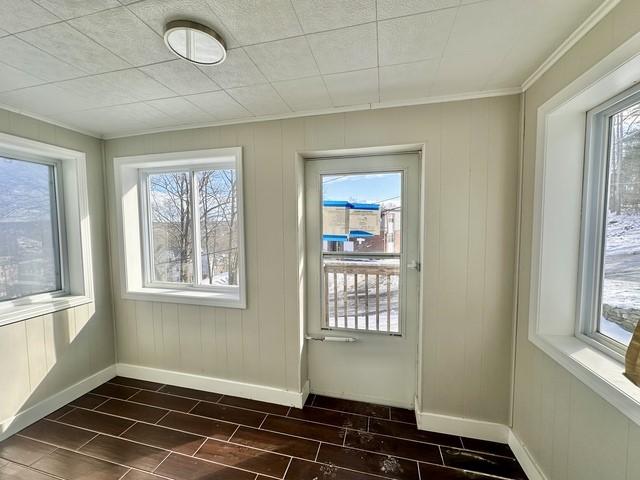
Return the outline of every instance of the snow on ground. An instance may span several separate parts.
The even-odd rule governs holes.
[[[602,293],[602,303],[618,309],[633,311],[640,310],[640,214],[608,214],[606,229],[605,260],[605,272]],[[629,344],[632,333],[628,324],[626,328],[613,321],[614,317],[602,318],[600,325],[600,332],[625,344]]]

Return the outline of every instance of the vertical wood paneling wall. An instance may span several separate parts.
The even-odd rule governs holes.
[[[525,122],[521,233],[516,361],[514,409],[514,431],[534,457],[550,480],[636,480],[640,478],[640,428],[530,343],[527,338],[528,322],[533,203],[533,197],[537,110],[539,106],[622,43],[640,30],[640,3],[636,0],[624,0],[583,38],[551,69],[525,93]]]
[[[94,280],[95,304],[89,304],[0,327],[0,423],[10,418],[54,394],[113,364],[115,358],[111,295],[108,268],[108,257],[101,141],[96,139],[14,113],[0,109],[0,132],[6,133],[80,151],[86,152]]]
[[[161,133],[106,141],[106,170],[109,200],[118,361],[259,384],[297,391],[306,378],[306,359],[300,345],[301,330],[298,231],[302,226],[297,207],[300,197],[301,170],[296,167],[296,151],[420,143],[427,144],[424,247],[423,390],[422,410],[501,423],[508,423],[511,379],[511,351],[518,151],[519,95],[443,104],[387,109]],[[248,308],[241,310],[121,300],[115,233],[113,169],[113,157],[242,145],[244,154]]]

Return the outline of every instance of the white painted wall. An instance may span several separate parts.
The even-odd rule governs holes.
[[[46,123],[4,110],[0,110],[0,132],[6,133],[80,151],[86,152],[93,263],[95,303],[30,319],[0,327],[0,426],[7,429],[9,419],[55,394],[113,364],[115,355],[110,285],[107,266],[108,259],[101,141]]]
[[[555,65],[525,93],[525,123],[521,231],[516,362],[513,430],[550,480],[635,480],[640,478],[640,428],[530,343],[527,337],[528,328],[530,265],[532,230],[534,171],[536,134],[536,117],[538,107],[631,36],[640,31],[640,3],[636,0],[624,0],[582,39]]]
[[[119,156],[242,145],[244,157],[248,291],[248,310],[237,310],[121,300],[117,274],[113,275],[116,309],[117,353],[119,362],[205,375],[298,391],[306,378],[306,356],[300,349],[299,268],[297,229],[304,223],[297,216],[301,177],[294,152],[303,151],[420,143],[427,144],[425,213],[424,301],[423,323],[422,410],[506,424],[509,418],[511,375],[511,355],[518,148],[519,95],[449,103],[349,113],[162,133],[106,141],[106,170],[112,236],[115,231],[114,217],[113,158]],[[117,273],[117,262],[112,258],[112,267]]]

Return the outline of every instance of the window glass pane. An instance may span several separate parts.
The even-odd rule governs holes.
[[[625,345],[629,344],[634,329],[640,319],[640,104],[636,104],[613,116],[611,122],[607,201],[605,228],[605,242],[599,332]]]
[[[191,177],[189,172],[167,172],[148,175],[149,199],[152,229],[152,242],[153,280],[161,282],[182,283],[193,283],[193,250]]]
[[[61,284],[58,227],[56,209],[54,167],[49,165],[0,157],[0,301],[18,298],[34,294],[61,290]]]
[[[209,285],[238,285],[238,220],[235,171],[231,169],[215,170],[200,171],[196,173],[199,203],[202,283]]]
[[[323,219],[323,251],[331,252],[401,253],[401,194],[402,172],[383,173],[336,175],[324,175],[322,179]]]

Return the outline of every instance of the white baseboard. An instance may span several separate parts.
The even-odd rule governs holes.
[[[116,375],[116,368],[112,365],[49,397],[5,420],[0,423],[0,441],[1,441],[23,429],[79,397],[83,395],[112,378]]]
[[[524,445],[510,428],[508,443],[521,466],[525,472],[529,480],[548,480],[546,476],[542,470]]]
[[[422,430],[426,430],[443,433],[503,443],[508,443],[510,429],[506,425],[466,418],[443,415],[425,412],[421,412],[416,409],[416,417],[418,428]]]
[[[189,388],[235,396],[298,408],[302,408],[309,390],[308,382],[301,392],[275,388],[262,385],[247,383],[212,377],[128,364],[118,363],[116,369],[118,375],[133,378]]]
[[[503,443],[507,443],[525,472],[529,480],[546,480],[548,479],[524,445],[508,426],[501,424],[470,419],[466,418],[449,416],[418,411],[416,401],[416,418],[419,429],[432,431]]]

